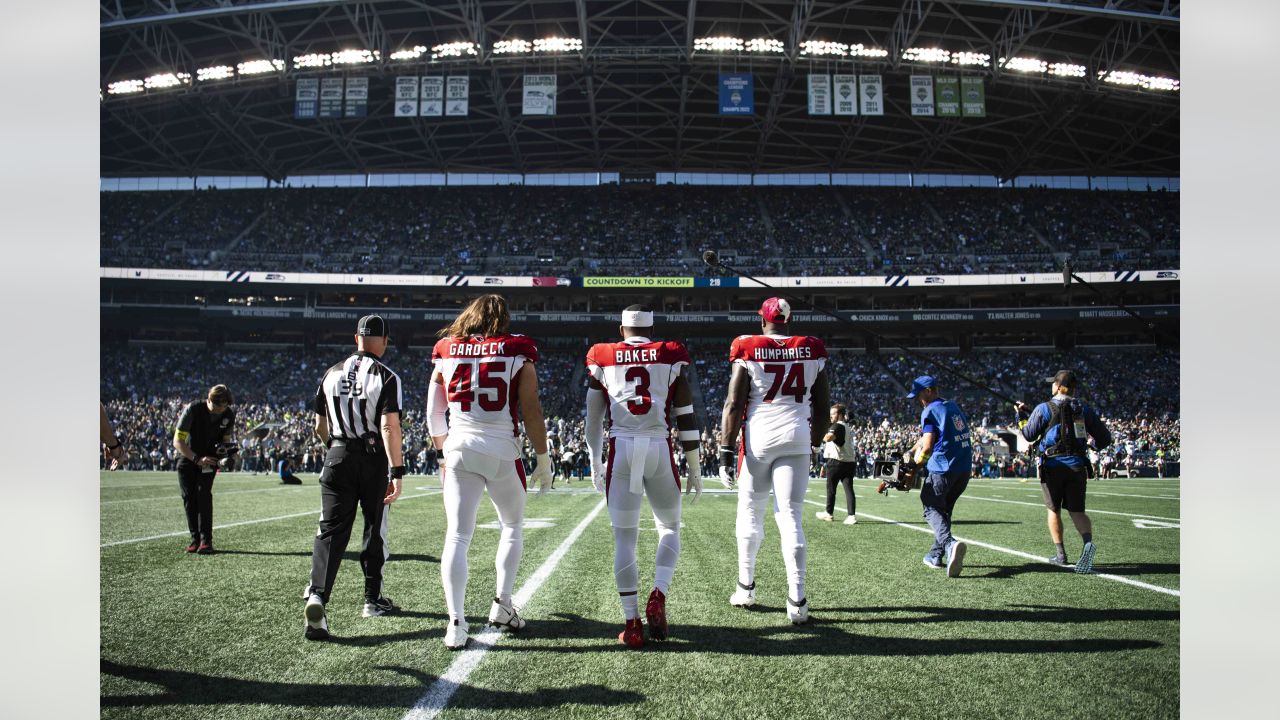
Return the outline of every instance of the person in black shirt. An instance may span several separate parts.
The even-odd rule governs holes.
[[[219,465],[219,443],[233,442],[236,413],[231,407],[232,397],[227,387],[220,384],[210,388],[206,400],[194,402],[185,407],[178,421],[173,443],[180,456],[176,465],[191,541],[185,550],[189,553],[210,554],[214,552],[212,540],[212,487]]]
[[[368,315],[359,320],[355,337],[357,351],[325,372],[314,398],[315,434],[328,447],[319,479],[322,507],[319,529],[314,538],[311,577],[306,593],[304,637],[309,640],[329,639],[326,609],[341,560],[351,535],[358,509],[363,515],[364,527],[360,560],[365,579],[363,617],[376,617],[399,609],[382,592],[382,571],[387,558],[388,506],[400,497],[404,468],[400,415],[403,402],[400,377],[380,361],[388,345],[388,323],[379,315]]]

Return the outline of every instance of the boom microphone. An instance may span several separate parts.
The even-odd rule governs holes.
[[[1070,260],[1069,259],[1064,261],[1063,266],[1063,277],[1064,289],[1069,289],[1071,281],[1072,275]]]
[[[706,250],[702,255],[702,259],[708,266],[716,267],[720,266],[717,252],[713,250]]]

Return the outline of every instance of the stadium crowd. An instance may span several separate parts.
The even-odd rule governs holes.
[[[252,472],[273,473],[286,458],[297,472],[316,473],[324,453],[312,433],[311,400],[324,369],[341,358],[346,349],[230,348],[212,351],[199,346],[115,346],[102,348],[100,393],[118,433],[128,445],[130,469],[173,470],[172,431],[182,408],[219,382],[231,386],[238,414],[239,468]],[[1087,382],[1078,396],[1100,410],[1116,441],[1096,458],[1100,467],[1129,471],[1154,470],[1179,459],[1178,358],[1176,352],[1136,349],[1077,350],[1064,353],[1000,350],[942,357],[949,366],[1013,397],[1038,402],[1048,398],[1047,378],[1060,367],[1074,367]],[[1014,421],[1012,409],[991,395],[954,380],[910,357],[833,351],[828,364],[832,401],[846,403],[856,446],[869,464],[908,447],[918,435],[918,407],[902,395],[914,376],[931,371],[942,380],[944,395],[956,399],[975,427],[975,472],[987,473],[998,460],[1004,474],[1033,473],[1026,457],[996,458],[990,448],[996,432]],[[588,478],[589,461],[583,439],[585,380],[580,351],[545,351],[536,366],[557,477]],[[429,352],[392,348],[384,359],[405,379],[403,421],[405,455],[411,472],[433,472],[438,461],[426,437],[424,415]],[[705,418],[702,445],[703,473],[713,476],[718,466],[716,438],[731,366],[709,344],[692,346],[695,404]]]
[[[1177,268],[1178,262],[1178,194],[1162,192],[1101,192],[1038,189],[663,186],[641,188],[609,186],[590,188],[499,186],[472,187],[340,188],[102,193],[101,261],[103,266],[430,274],[603,275],[613,274],[688,275],[712,272],[699,261],[700,251],[709,248],[736,253],[740,269],[756,273],[790,275],[944,274],[1054,271],[1068,254],[1077,270]]]

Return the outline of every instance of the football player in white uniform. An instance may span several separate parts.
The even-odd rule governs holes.
[[[691,361],[683,343],[650,340],[654,314],[647,308],[635,304],[622,312],[621,342],[595,344],[588,351],[585,364],[590,375],[586,404],[586,440],[591,456],[593,484],[606,494],[615,542],[614,574],[626,625],[618,640],[632,649],[642,647],[645,641],[638,605],[637,539],[642,500],[647,494],[658,534],[654,584],[645,607],[651,641],[668,639],[665,602],[680,550],[681,487],[671,440],[670,416],[674,414],[690,475],[685,492],[700,494],[702,489],[698,453],[699,433],[695,424],[690,387],[680,371]],[[607,460],[601,462],[606,422],[608,427]]]
[[[547,451],[546,425],[538,397],[538,382],[534,366],[539,354],[533,339],[509,332],[510,316],[505,300],[499,295],[485,295],[471,302],[449,326],[440,331],[441,338],[432,350],[434,367],[428,393],[428,430],[436,447],[442,450],[441,474],[447,529],[440,567],[449,618],[444,644],[453,650],[465,646],[469,634],[463,608],[468,571],[467,552],[476,524],[476,516],[482,494],[487,489],[502,526],[496,559],[496,594],[488,619],[490,624],[517,631],[526,624],[512,604],[511,595],[522,552],[522,526],[526,496],[526,479],[520,455],[518,413],[523,416],[526,433],[537,457],[532,479],[543,493],[551,484],[551,463]]]
[[[824,423],[814,422],[829,406],[829,387],[825,370],[827,354],[823,341],[813,337],[788,335],[791,307],[784,298],[767,298],[760,309],[762,334],[738,336],[731,345],[730,356],[733,368],[722,418],[720,473],[726,487],[738,486],[737,534],[739,567],[738,587],[729,600],[732,605],[746,607],[755,603],[755,561],[764,533],[764,515],[771,487],[774,495],[773,512],[781,537],[781,549],[788,576],[787,615],[794,625],[808,622],[809,612],[805,593],[806,545],[801,521],[812,447],[821,445]]]

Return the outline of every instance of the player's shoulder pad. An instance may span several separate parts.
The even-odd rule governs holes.
[[[761,336],[745,334],[736,337],[732,342],[730,350],[730,360],[748,359],[748,351],[752,344],[752,340]]]
[[[443,337],[434,344],[432,352],[432,360],[435,361],[446,357],[448,353],[448,346],[455,338]]]
[[[825,344],[821,339],[811,336],[804,336],[802,340],[802,345],[810,348],[814,358],[827,358],[827,352]]]
[[[538,350],[536,342],[533,338],[520,334],[508,334],[504,339],[506,346],[506,352],[509,356],[522,355],[530,362],[536,362],[538,358]]]
[[[668,364],[682,363],[691,363],[691,358],[685,345],[678,341],[662,341],[661,346],[660,355],[661,361]]]
[[[607,362],[607,353],[611,352],[612,348],[612,344],[607,342],[593,344],[588,350],[585,357],[585,364],[589,366],[594,365],[601,366],[599,365],[612,364]]]

